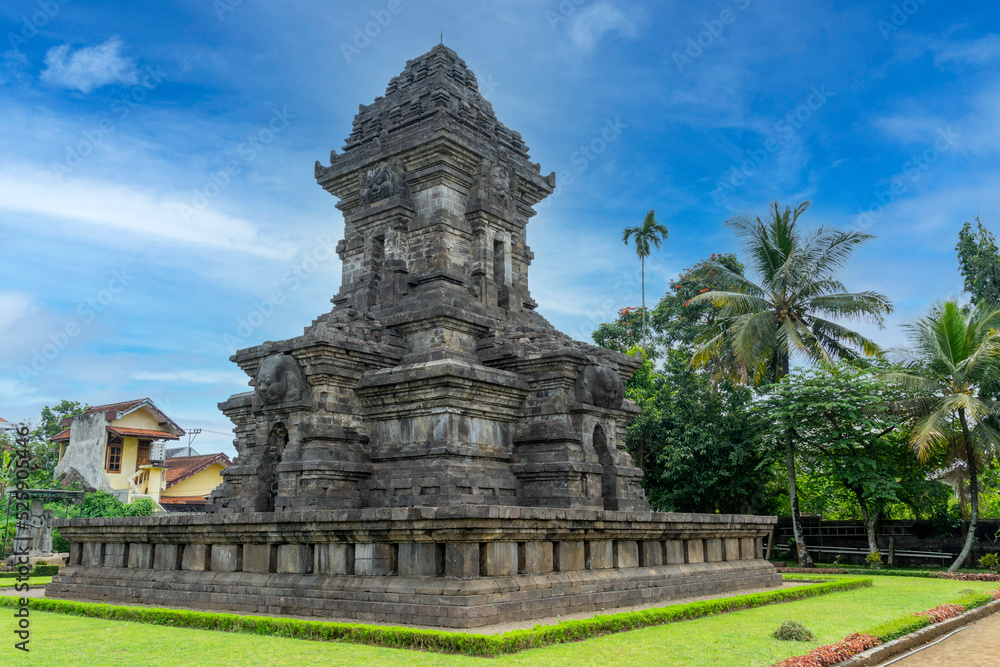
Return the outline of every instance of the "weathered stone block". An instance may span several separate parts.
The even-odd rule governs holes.
[[[741,559],[755,559],[754,544],[754,539],[752,538],[740,538],[739,540]]]
[[[638,567],[639,563],[638,548],[638,542],[630,540],[621,540],[615,542],[615,567],[621,569]]]
[[[685,540],[685,563],[698,563],[705,562],[704,545],[704,540],[696,539],[689,540]]]
[[[359,575],[394,575],[397,571],[397,545],[380,543],[357,543],[355,547],[355,573]]]
[[[724,538],[723,540],[724,560],[729,561],[733,561],[740,560],[740,542],[739,538]]]
[[[153,565],[153,545],[148,543],[133,543],[129,544],[128,562],[127,567],[138,569],[150,569]]]
[[[398,570],[399,576],[438,576],[443,570],[443,548],[439,548],[439,544],[431,543],[400,543],[398,549]]]
[[[277,573],[286,573],[307,574],[312,572],[313,562],[314,557],[312,550],[312,545],[302,544],[283,544],[278,546],[277,555]]]
[[[666,563],[672,565],[685,563],[685,542],[682,540],[665,540],[666,554]]]
[[[480,543],[446,543],[445,548],[445,577],[470,578],[479,576],[480,562]]]
[[[106,543],[104,551],[104,566],[109,567],[125,567],[127,555],[127,545],[123,543]]]
[[[345,543],[325,543],[315,545],[315,555],[314,572],[318,574],[335,574],[339,575],[354,574],[354,564],[355,560],[354,545]]]
[[[517,573],[518,559],[518,546],[516,542],[487,542],[480,548],[480,575],[485,576],[505,576]]]
[[[102,566],[104,558],[104,548],[105,544],[101,542],[89,542],[84,544],[81,564],[85,566]]]
[[[519,557],[518,572],[531,574],[538,573],[547,573],[553,570],[554,551],[552,542],[544,541],[524,542],[519,549]]]
[[[154,560],[153,567],[157,570],[176,570],[180,568],[180,552],[179,545],[175,544],[155,544],[154,549]]]
[[[589,570],[609,569],[614,567],[614,556],[613,541],[609,540],[585,541],[585,568]]]
[[[662,542],[657,540],[645,540],[640,543],[640,551],[639,555],[640,565],[646,567],[653,567],[663,565],[664,548]]]
[[[723,547],[722,540],[718,538],[709,538],[704,541],[705,545],[704,547],[705,561],[708,562],[719,562],[724,560]]]
[[[218,572],[234,572],[242,570],[242,545],[228,544],[216,544],[211,546],[211,571]]]
[[[277,545],[265,544],[243,544],[243,571],[254,573],[271,573],[276,572],[277,556]]]
[[[188,544],[183,546],[181,562],[181,569],[195,571],[205,571],[210,569],[210,564],[209,545],[203,544]]]
[[[762,536],[754,539],[755,545],[754,550],[756,558],[760,559],[764,558],[763,539]]]
[[[555,543],[555,566],[558,571],[565,572],[581,570],[585,569],[585,562],[584,543],[581,541],[561,541]]]
[[[82,560],[83,550],[83,543],[75,542],[71,544],[69,559],[69,565],[80,565]]]

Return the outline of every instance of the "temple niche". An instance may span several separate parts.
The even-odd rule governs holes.
[[[521,135],[502,124],[478,90],[475,75],[452,50],[440,44],[407,65],[371,105],[361,105],[342,150],[313,168],[317,183],[334,197],[344,219],[344,237],[337,248],[344,270],[330,310],[305,327],[302,336],[242,349],[230,358],[246,373],[251,390],[231,396],[218,407],[232,420],[238,456],[211,497],[207,515],[178,517],[168,525],[155,516],[114,527],[114,540],[101,530],[117,520],[77,520],[59,530],[75,544],[68,573],[49,589],[56,596],[114,599],[99,582],[114,576],[136,601],[182,604],[186,591],[213,590],[208,607],[466,627],[665,599],[693,590],[708,592],[778,584],[780,578],[762,557],[761,541],[775,521],[770,517],[651,513],[640,484],[642,474],[624,448],[623,433],[639,409],[624,397],[624,384],[641,360],[574,340],[554,328],[536,309],[527,278],[533,257],[525,232],[536,205],[554,191],[557,179],[532,161]],[[225,572],[248,572],[252,578],[226,583]],[[435,594],[424,593],[430,580],[450,583]],[[185,580],[183,589],[156,585],[173,577]]]

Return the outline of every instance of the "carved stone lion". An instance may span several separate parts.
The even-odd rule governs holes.
[[[359,176],[359,183],[360,199],[362,204],[371,204],[388,198],[392,196],[408,193],[405,167],[398,157],[387,161],[383,161],[364,171]]]
[[[578,402],[609,408],[620,408],[624,397],[624,385],[618,373],[609,367],[594,365],[588,365],[583,370],[577,380],[575,388],[575,397]]]
[[[298,363],[292,356],[283,354],[275,354],[266,358],[261,362],[254,385],[257,396],[262,405],[275,405],[293,402],[300,402],[306,398],[307,383],[301,368]]]

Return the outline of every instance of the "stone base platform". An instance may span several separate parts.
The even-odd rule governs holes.
[[[282,614],[467,629],[499,623],[644,604],[677,598],[780,585],[781,577],[762,556],[761,539],[773,527],[773,517],[622,512],[539,508],[466,506],[439,508],[390,508],[226,515],[186,515],[109,519],[78,519],[59,522],[60,533],[73,543],[69,566],[46,587],[46,597],[170,606],[259,614]]]

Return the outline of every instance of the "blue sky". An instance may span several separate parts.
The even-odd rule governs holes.
[[[532,294],[549,321],[580,340],[624,306],[639,304],[638,261],[619,235],[652,208],[671,231],[667,244],[647,263],[647,301],[655,302],[678,272],[713,252],[735,252],[737,244],[722,222],[738,212],[763,212],[770,201],[814,202],[803,223],[863,228],[875,235],[843,273],[849,289],[883,291],[897,306],[884,331],[861,327],[887,347],[903,342],[898,324],[915,318],[935,299],[958,296],[962,288],[954,251],[960,225],[978,212],[988,227],[1000,227],[1000,6],[984,2],[789,2],[785,1],[651,2],[596,0],[461,2],[396,0],[274,3],[232,0],[131,4],[74,0],[6,1],[0,10],[0,246],[0,416],[12,421],[34,417],[43,405],[69,398],[94,404],[148,396],[185,428],[204,428],[195,448],[234,454],[217,402],[246,389],[247,378],[227,359],[235,348],[295,336],[329,305],[340,283],[340,261],[323,251],[342,237],[343,222],[332,198],[314,183],[312,164],[342,146],[359,103],[369,104],[406,63],[443,38],[473,69],[501,121],[521,133],[545,173],[555,169],[559,188],[529,225]]]

